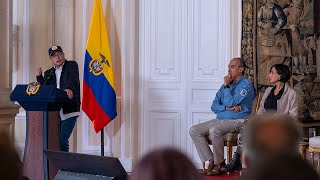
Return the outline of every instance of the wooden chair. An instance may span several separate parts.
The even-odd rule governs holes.
[[[227,152],[227,162],[231,162],[230,161],[232,157],[233,151],[233,146],[237,146],[238,144],[238,134],[240,133],[226,133],[228,134],[224,135],[224,146],[226,146]],[[262,95],[262,93],[258,93],[257,96],[256,96],[252,107],[253,111],[252,111],[251,115],[254,115],[258,110],[260,103]],[[208,142],[209,145],[212,145],[212,143],[208,136],[206,136],[206,138]],[[205,169],[205,162],[202,163],[203,169]]]
[[[230,161],[232,157],[232,148],[233,146],[237,146],[238,137],[238,133],[226,133],[228,134],[224,135],[224,146],[226,146],[227,152],[227,162],[231,162]],[[212,145],[212,143],[208,136],[206,137],[209,145]]]

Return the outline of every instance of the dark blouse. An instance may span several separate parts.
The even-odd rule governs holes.
[[[277,99],[278,101],[281,97],[284,91],[285,87],[285,86],[281,89],[277,95],[274,95],[274,91],[276,87],[275,85],[272,89],[265,102],[264,105],[266,111],[277,111]]]

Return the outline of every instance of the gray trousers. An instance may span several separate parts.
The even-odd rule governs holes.
[[[192,126],[189,131],[191,137],[194,143],[200,158],[202,162],[204,162],[213,159],[216,164],[220,163],[224,161],[224,135],[228,133],[234,132],[235,133],[239,133],[245,119],[227,120],[222,120],[214,119],[209,121]],[[211,150],[206,139],[207,135],[212,142],[213,149]]]

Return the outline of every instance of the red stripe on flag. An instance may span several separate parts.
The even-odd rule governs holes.
[[[94,126],[95,132],[97,133],[111,121],[111,120],[107,114],[104,111],[96,100],[94,95],[92,91],[88,85],[84,80],[83,83],[83,92],[87,92],[83,94],[83,98],[82,107],[83,110],[92,122]]]

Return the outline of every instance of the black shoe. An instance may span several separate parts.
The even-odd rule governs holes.
[[[234,153],[234,154],[229,164],[226,165],[221,168],[221,171],[225,173],[228,172],[232,172],[236,170],[241,170],[242,168],[242,166],[240,158],[241,155],[237,153]]]

